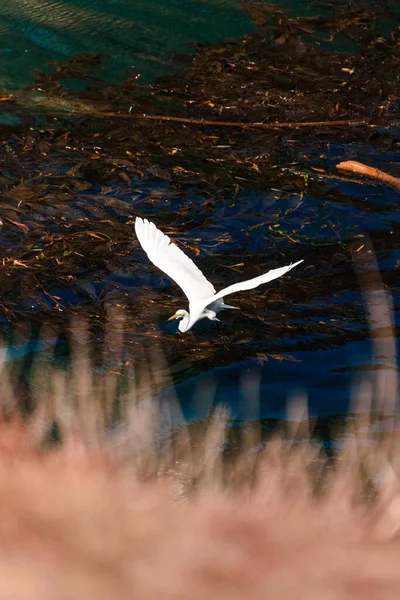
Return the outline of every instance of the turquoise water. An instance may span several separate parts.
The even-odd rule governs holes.
[[[188,53],[193,51],[192,43],[205,43],[241,35],[255,29],[242,7],[234,0],[162,0],[102,0],[15,0],[11,2],[0,0],[0,89],[17,89],[30,81],[34,69],[44,67],[47,62],[72,56],[76,53],[98,53],[108,55],[104,74],[109,80],[121,77],[126,69],[133,67],[140,72],[144,81],[148,81],[167,72],[174,65],[171,52]]]
[[[144,82],[148,82],[170,71],[174,67],[173,53],[192,53],[194,43],[207,43],[242,35],[256,29],[238,0],[102,0],[0,0],[0,90],[12,90],[20,88],[30,82],[35,69],[43,69],[48,62],[68,58],[77,53],[89,53],[104,54],[110,57],[104,63],[104,76],[111,81],[122,77],[125,71],[132,67],[139,71]],[[293,17],[324,14],[324,3],[304,2],[296,0],[281,0],[273,4],[286,8]],[[348,42],[338,34],[333,41],[336,49],[350,49]]]

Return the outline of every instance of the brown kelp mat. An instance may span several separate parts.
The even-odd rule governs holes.
[[[244,4],[259,30],[242,38],[197,48],[193,57],[176,57],[176,73],[149,85],[141,85],[139,74],[131,70],[119,85],[109,85],[101,79],[102,56],[80,55],[36,73],[33,85],[15,93],[1,93],[0,192],[0,311],[7,321],[53,324],[57,330],[67,325],[77,310],[86,314],[100,330],[110,306],[126,310],[126,328],[131,342],[142,347],[148,337],[163,350],[178,363],[191,351],[199,366],[208,367],[215,359],[215,347],[221,349],[219,361],[240,359],[244,352],[264,359],[270,354],[280,357],[291,350],[336,345],[368,335],[362,304],[345,294],[358,289],[352,262],[368,265],[370,244],[384,253],[396,253],[400,240],[396,221],[398,191],[338,173],[334,166],[343,159],[369,161],[397,176],[400,172],[395,156],[400,144],[399,24],[386,2],[370,2],[356,6],[338,2],[323,6],[329,17],[295,18],[275,6],[256,3]],[[208,331],[176,337],[164,324],[168,316],[185,303],[179,290],[149,264],[134,235],[134,220],[137,214],[152,219],[195,259],[217,288],[302,257],[306,265],[283,280],[241,298],[241,313],[223,315],[229,329],[210,344]],[[384,283],[395,286],[399,283],[397,271],[383,271]],[[332,50],[332,44],[343,46],[343,51]]]

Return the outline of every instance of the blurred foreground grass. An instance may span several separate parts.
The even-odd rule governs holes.
[[[377,370],[375,381],[361,381],[354,399],[356,416],[341,434],[335,451],[328,454],[322,445],[313,441],[305,397],[292,399],[288,406],[288,420],[284,428],[265,443],[256,422],[244,426],[239,433],[239,443],[234,449],[230,441],[232,427],[225,407],[216,407],[204,422],[185,423],[178,402],[172,396],[161,405],[155,392],[168,382],[167,368],[159,351],[128,357],[123,341],[124,313],[113,311],[100,358],[92,353],[88,324],[77,317],[70,327],[70,352],[63,364],[55,360],[50,330],[44,328],[39,343],[42,351],[34,353],[27,380],[9,360],[6,347],[1,354],[2,420],[0,438],[0,598],[26,599],[119,598],[257,598],[342,599],[346,598],[397,599],[400,593],[399,558],[399,438],[397,430],[397,369]],[[373,293],[366,288],[366,301],[373,329],[390,331],[390,297],[378,284]],[[395,353],[394,337],[375,336],[376,351]],[[386,430],[375,431],[377,413],[385,417]]]

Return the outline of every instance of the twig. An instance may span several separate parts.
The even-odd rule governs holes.
[[[400,113],[385,115],[381,115],[369,118],[348,120],[317,121],[303,122],[275,122],[271,123],[255,122],[248,123],[244,122],[217,121],[213,120],[191,118],[185,117],[177,117],[173,116],[140,114],[137,113],[132,116],[138,119],[142,119],[166,121],[193,124],[247,128],[278,129],[286,128],[290,129],[294,129],[310,127],[356,127],[361,126],[376,127],[380,125],[382,121],[392,121],[400,119]]]
[[[36,276],[37,275],[33,275],[34,280],[35,280],[38,287],[42,290],[43,294],[52,300],[55,304],[55,308],[59,310],[64,310],[67,308],[61,304],[54,296],[49,293],[39,281]]]
[[[363,164],[355,161],[344,161],[335,166],[339,171],[349,173],[347,172],[358,174],[374,179],[378,180],[378,181],[389,185],[399,190],[400,190],[400,178],[395,177],[380,170]]]

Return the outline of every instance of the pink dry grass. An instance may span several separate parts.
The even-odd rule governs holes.
[[[219,485],[205,485],[193,496],[177,496],[175,475],[143,480],[135,469],[109,450],[93,450],[76,441],[67,443],[54,450],[40,450],[30,427],[14,421],[0,426],[0,598],[18,600],[50,600],[83,598],[110,599],[163,599],[202,600],[209,598],[225,600],[262,598],[311,600],[367,598],[371,600],[400,598],[400,542],[397,535],[400,522],[400,508],[396,477],[388,478],[374,503],[367,505],[358,493],[357,472],[347,466],[340,468],[320,495],[313,494],[306,472],[306,453],[301,450],[288,454],[276,441],[258,466],[258,482],[252,486],[239,486],[228,491]]]

